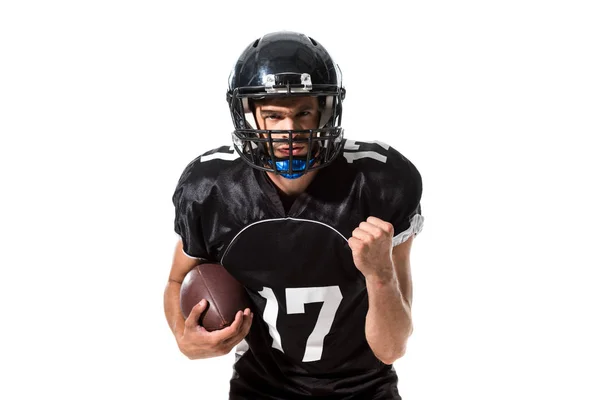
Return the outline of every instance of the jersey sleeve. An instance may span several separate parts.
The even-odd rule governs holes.
[[[201,212],[200,208],[201,206],[200,189],[195,176],[194,170],[197,164],[195,160],[188,165],[182,174],[179,180],[172,198],[175,209],[175,213],[174,230],[181,238],[183,245],[183,250],[186,255],[193,258],[208,259],[209,257],[202,229]]]
[[[400,226],[407,228],[399,232],[395,227],[395,234],[393,240],[393,246],[399,245],[409,239],[413,235],[418,235],[422,231],[424,222],[424,218],[421,212],[421,205],[419,204],[415,210],[408,217],[401,220]]]
[[[392,189],[389,193],[388,198],[389,203],[392,207],[390,221],[394,227],[393,247],[407,241],[413,235],[417,235],[423,230],[424,219],[421,208],[422,186],[422,178],[419,172],[413,163],[391,147],[389,150],[389,161],[392,167],[392,173],[387,176],[392,180],[388,183]]]

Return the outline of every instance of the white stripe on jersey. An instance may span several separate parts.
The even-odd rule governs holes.
[[[411,235],[415,235],[419,234],[422,230],[424,221],[424,217],[419,214],[415,214],[412,218],[410,222],[410,227],[406,230],[400,233],[394,237],[392,243],[394,247],[406,241]]]
[[[231,246],[238,236],[247,229],[257,224],[268,222],[288,220],[299,221],[319,224],[324,226],[334,231],[347,242],[347,239],[337,230],[333,227],[329,225],[319,221],[304,219],[295,218],[289,217],[281,218],[260,220],[252,223],[243,228],[231,241],[228,246],[223,255],[220,262],[223,263],[223,259],[228,252]]]

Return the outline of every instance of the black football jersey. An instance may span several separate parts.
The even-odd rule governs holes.
[[[298,196],[289,207],[284,207],[276,188],[265,173],[247,165],[229,145],[210,151],[192,161],[183,172],[173,196],[176,211],[175,230],[182,238],[184,252],[189,256],[222,263],[233,276],[244,285],[253,303],[254,320],[250,332],[237,349],[229,399],[305,399],[319,397],[330,399],[400,399],[397,389],[398,379],[393,367],[380,362],[374,355],[365,339],[365,325],[368,303],[364,275],[355,267],[347,240],[357,226],[371,215],[394,224],[394,246],[421,232],[423,222],[420,203],[422,189],[421,176],[413,164],[396,150],[383,143],[345,140],[343,152],[331,165],[319,170],[306,191]]]

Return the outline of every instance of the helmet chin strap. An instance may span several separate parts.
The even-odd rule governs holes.
[[[292,171],[298,171],[292,174],[286,173],[289,171],[290,161],[286,160],[276,161],[275,163],[275,167],[277,171],[282,172],[280,175],[287,179],[296,179],[300,177],[305,174],[308,168],[314,164],[315,160],[313,157],[308,164],[305,160],[292,160]],[[270,160],[269,162],[271,165],[272,163]]]

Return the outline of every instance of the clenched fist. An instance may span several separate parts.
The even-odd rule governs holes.
[[[366,221],[362,222],[352,233],[352,237],[348,239],[348,243],[352,251],[353,259],[355,265],[367,279],[373,278],[383,282],[386,282],[392,279],[394,273],[392,257],[392,241],[394,233],[394,229],[391,224],[376,217],[369,217]]]

